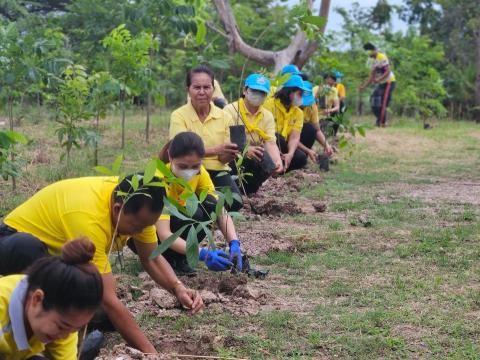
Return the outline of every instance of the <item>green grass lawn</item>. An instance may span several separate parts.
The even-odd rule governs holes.
[[[204,333],[230,340],[215,348],[218,356],[258,359],[331,359],[336,358],[369,359],[429,358],[480,359],[480,126],[466,122],[438,122],[432,130],[423,130],[420,124],[407,119],[395,121],[388,129],[371,129],[365,138],[356,139],[352,156],[340,154],[336,163],[319,184],[310,184],[306,177],[299,192],[304,201],[326,201],[328,206],[327,212],[267,219],[266,227],[275,230],[280,223],[295,224],[289,232],[277,235],[288,236],[295,246],[295,251],[271,251],[254,258],[255,265],[270,268],[270,276],[262,282],[278,306],[273,308],[264,307],[257,315],[236,316],[225,312],[205,311],[200,316],[158,317],[152,313],[143,313],[138,321],[153,340],[159,333],[179,336]],[[1,182],[0,189],[2,199],[0,211],[4,214],[44,185],[62,178],[93,174],[91,152],[87,150],[75,151],[70,169],[59,163],[60,151],[54,135],[54,126],[47,121],[25,121],[20,129],[32,139],[32,143],[19,151],[25,161],[24,173],[18,182],[19,192],[12,194],[9,183]],[[168,132],[168,113],[154,115],[150,145],[144,143],[143,118],[140,114],[129,115],[125,154],[127,170],[139,169],[161,148]],[[100,149],[100,162],[108,166],[119,152],[119,119],[111,118],[104,123],[104,139]],[[124,278],[134,278],[140,269],[131,264]],[[249,223],[241,223],[239,232],[242,242],[242,231]],[[291,193],[291,201],[297,201],[299,193]]]

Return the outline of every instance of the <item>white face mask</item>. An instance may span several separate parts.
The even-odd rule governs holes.
[[[195,176],[199,174],[199,170],[197,169],[186,169],[184,170],[178,169],[174,166],[176,165],[172,165],[172,172],[178,177],[183,179],[187,181],[189,181]]]
[[[301,95],[295,94],[292,103],[295,106],[301,106],[303,103],[303,97]]]
[[[266,94],[258,92],[247,91],[245,97],[249,104],[250,104],[255,107],[262,105],[264,103],[266,96]]]

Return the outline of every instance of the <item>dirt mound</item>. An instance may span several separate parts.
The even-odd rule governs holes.
[[[292,202],[288,201],[284,202],[273,198],[252,198],[249,202],[251,211],[255,214],[260,215],[275,215],[273,216],[290,215],[299,214],[303,213],[302,209],[296,204]]]

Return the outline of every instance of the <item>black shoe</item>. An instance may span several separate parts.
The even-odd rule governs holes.
[[[191,277],[196,275],[196,270],[191,267],[188,263],[186,259],[181,259],[183,260],[177,260],[174,264],[173,269],[177,276],[187,276]]]
[[[79,359],[82,360],[94,360],[99,353],[104,343],[105,339],[103,334],[100,331],[96,330],[89,333],[86,337],[83,342]]]

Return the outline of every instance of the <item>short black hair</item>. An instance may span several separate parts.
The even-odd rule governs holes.
[[[197,66],[187,71],[186,78],[186,84],[187,88],[191,86],[192,80],[193,75],[195,74],[204,73],[208,75],[211,79],[212,86],[214,86],[214,74],[210,67],[204,64]]]
[[[331,78],[336,82],[337,81],[337,77],[335,73],[333,72],[328,72],[324,73],[323,77],[324,79]]]
[[[176,158],[185,156],[194,153],[202,159],[205,155],[205,147],[202,138],[196,133],[189,131],[178,133],[171,141],[168,148],[169,154],[171,158]]]
[[[301,72],[303,73],[300,73],[299,75],[302,79],[304,81],[309,81],[309,76],[305,73]]]
[[[124,203],[124,193],[129,194],[129,199],[124,205],[123,210],[125,214],[136,214],[145,206],[153,213],[157,213],[161,212],[164,206],[163,200],[166,195],[165,189],[163,186],[151,185],[143,185],[143,174],[141,171],[140,173],[132,174],[125,177],[115,188],[112,195],[114,203]],[[132,179],[135,174],[138,178],[139,182],[139,187],[136,192],[133,190],[132,183]],[[151,182],[163,182],[159,177],[154,177]]]
[[[370,42],[368,42],[364,44],[363,47],[364,50],[369,51],[377,50],[376,46]]]
[[[278,91],[276,92],[275,97],[276,98],[280,100],[283,105],[287,107],[291,105],[292,101],[291,103],[290,94],[292,93],[299,90],[299,88],[293,87],[289,87],[287,88],[282,88]]]

